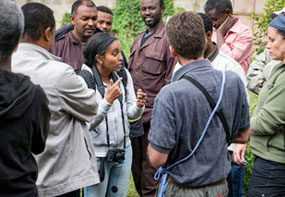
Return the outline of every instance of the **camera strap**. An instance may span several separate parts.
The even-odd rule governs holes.
[[[98,90],[102,97],[103,98],[104,98],[105,92],[105,87],[102,80],[100,75],[99,72],[95,66],[91,68],[92,69],[96,85],[97,85]],[[121,117],[122,121],[124,136],[123,147],[125,150],[126,146],[126,129],[124,113],[123,108],[123,97],[122,95],[118,98],[120,105],[121,113]],[[106,132],[106,138],[108,149],[110,146],[110,138],[108,120],[108,115],[105,116]],[[112,72],[111,77],[114,82],[118,80],[119,78],[114,72],[113,74]],[[126,88],[124,88],[125,92],[125,96],[127,93]]]

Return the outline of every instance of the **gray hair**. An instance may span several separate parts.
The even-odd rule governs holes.
[[[15,1],[11,0],[1,0],[0,3],[0,62],[4,61],[11,56],[14,50],[17,46],[21,35],[23,33],[24,25],[24,17],[22,12],[20,8],[16,5]]]

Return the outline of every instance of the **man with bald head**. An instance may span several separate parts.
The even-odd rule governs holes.
[[[167,83],[170,78],[174,63],[174,59],[170,52],[168,43],[166,37],[165,26],[162,19],[164,8],[164,0],[141,0],[141,15],[146,26],[146,31],[141,33],[135,40],[131,49],[131,54],[129,64],[129,69],[134,81],[135,90],[136,89],[142,88],[148,95],[145,111],[143,117],[143,127],[144,133],[143,135],[132,138],[133,156],[133,164],[132,169],[135,185],[138,192],[141,196],[154,196],[157,185],[153,178],[155,169],[151,167],[147,158],[146,153],[148,142],[147,137],[149,132],[151,116],[154,99],[162,87]]]

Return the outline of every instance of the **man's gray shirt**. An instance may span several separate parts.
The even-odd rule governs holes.
[[[160,152],[169,154],[167,165],[171,164],[187,156],[192,150],[199,139],[212,110],[206,98],[201,91],[191,83],[185,79],[180,79],[185,75],[189,75],[201,83],[217,103],[221,87],[222,72],[214,69],[208,60],[198,60],[179,69],[174,75],[171,83],[162,89],[155,100],[149,136],[149,141],[153,148]],[[177,184],[187,184],[194,187],[198,187],[216,182],[226,178],[230,170],[230,162],[228,156],[226,136],[222,123],[216,114],[211,122],[206,135],[202,143],[192,158],[170,170],[169,174]],[[226,74],[226,82],[222,102],[220,106],[222,109],[232,133],[232,135],[236,135],[239,131],[249,128],[249,112],[246,94],[244,85],[239,76],[229,70]]]

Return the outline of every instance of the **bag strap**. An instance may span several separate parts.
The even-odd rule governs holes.
[[[210,105],[210,106],[213,111],[214,107],[215,109],[216,103],[212,97],[210,95],[206,89],[198,81],[194,79],[190,76],[189,75],[185,75],[181,78],[185,79],[190,82],[195,86],[203,93],[207,100]],[[225,117],[223,112],[222,109],[220,111],[219,109],[216,113],[221,121],[223,125],[223,127],[226,133],[226,140],[229,145],[231,142],[231,136],[228,124]]]
[[[88,88],[96,90],[96,88],[95,81],[93,76],[89,71],[85,70],[80,70],[79,74],[85,81],[88,87]]]

